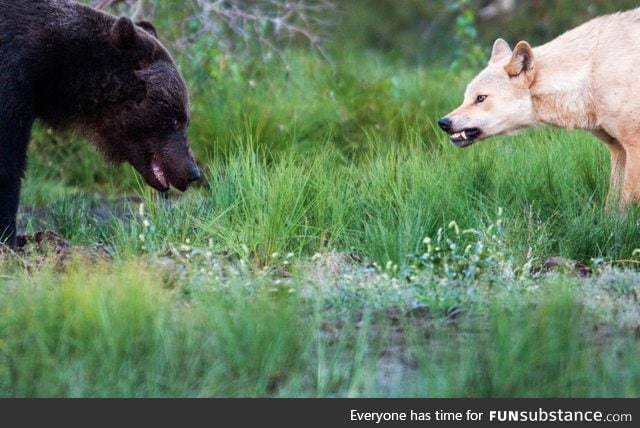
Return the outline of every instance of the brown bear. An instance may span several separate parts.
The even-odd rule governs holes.
[[[34,119],[38,119],[55,130],[74,130],[93,142],[109,161],[116,163],[128,161],[152,188],[165,192],[172,186],[183,192],[200,174],[187,140],[187,127],[189,123],[189,99],[186,85],[168,51],[158,40],[154,27],[148,22],[134,23],[126,17],[116,17],[71,0],[0,0],[0,243],[14,248],[16,244],[16,221],[21,181],[25,171],[27,147]]]

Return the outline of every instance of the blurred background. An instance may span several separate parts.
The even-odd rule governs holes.
[[[227,47],[238,46],[238,38],[255,42],[270,40],[291,43],[293,39],[308,41],[310,35],[329,50],[368,50],[387,54],[392,58],[426,66],[446,66],[462,56],[474,54],[473,46],[478,45],[484,53],[498,36],[513,44],[524,38],[534,45],[545,42],[576,25],[601,14],[637,7],[639,2],[631,0],[595,0],[579,3],[569,0],[304,0],[189,0],[185,1],[135,0],[88,0],[94,6],[114,12],[125,13],[147,19],[158,18],[165,33],[170,30],[172,39],[196,39],[200,36],[214,34],[225,39],[217,42]],[[287,32],[294,27],[299,31]]]
[[[629,0],[594,0],[580,3],[564,0],[468,0],[464,1],[434,0],[340,0],[340,22],[331,40],[336,44],[348,39],[357,47],[385,52],[396,58],[424,65],[447,66],[462,57],[475,54],[476,44],[486,55],[497,37],[505,38],[512,46],[520,40],[527,40],[533,45],[541,44],[569,29],[598,15],[639,6],[638,2]]]

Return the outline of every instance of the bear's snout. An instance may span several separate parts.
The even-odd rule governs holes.
[[[197,165],[194,162],[191,167],[189,171],[189,175],[188,175],[187,179],[189,183],[199,180],[201,177],[201,172]]]
[[[191,183],[200,179],[202,174],[193,157],[191,156],[185,156],[181,158],[171,157],[165,158],[162,162],[162,166],[163,174],[166,174],[168,183],[180,191],[185,191]]]

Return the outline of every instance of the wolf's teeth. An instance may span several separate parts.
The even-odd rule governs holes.
[[[465,140],[467,139],[466,132],[467,131],[463,131],[459,132],[452,134],[452,138],[456,139],[460,139]]]

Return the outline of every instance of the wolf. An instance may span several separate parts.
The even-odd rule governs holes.
[[[564,33],[545,44],[533,48],[527,41],[519,41],[512,50],[505,40],[499,38],[494,42],[489,63],[467,86],[462,105],[437,121],[440,128],[449,134],[451,143],[459,147],[466,147],[478,141],[497,135],[512,135],[525,128],[544,125],[589,131],[604,143],[610,153],[611,171],[607,205],[614,204],[623,210],[631,204],[640,202],[640,43],[640,7],[632,10],[600,16]]]

